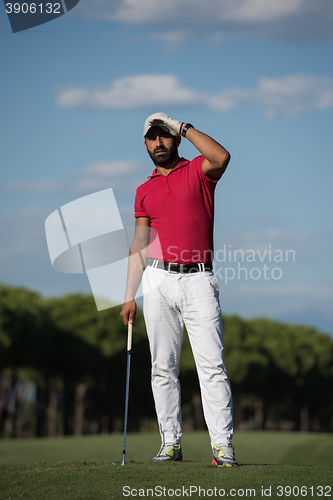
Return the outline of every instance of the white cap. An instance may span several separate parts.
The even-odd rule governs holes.
[[[162,124],[155,124],[151,125],[150,122],[153,118],[160,118],[162,114],[164,116],[162,117],[169,118],[167,114],[159,112],[160,113],[156,113],[153,115],[149,116],[146,120],[144,124],[143,132],[143,136],[145,137],[151,127],[156,126],[160,127],[161,128],[172,135],[174,135],[166,125]]]

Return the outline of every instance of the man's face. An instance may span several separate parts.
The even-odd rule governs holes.
[[[178,156],[178,150],[179,142],[176,137],[163,130],[161,127],[156,126],[150,128],[145,138],[145,146],[148,153],[152,160],[156,166],[164,167],[173,162]]]

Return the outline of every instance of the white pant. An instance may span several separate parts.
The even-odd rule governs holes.
[[[217,444],[231,444],[233,429],[231,390],[225,367],[223,352],[223,331],[219,298],[218,282],[213,272],[206,271],[189,274],[172,274],[167,271],[149,266],[144,271],[142,283],[144,300],[143,308],[152,359],[152,387],[162,442],[180,442],[182,436],[180,383],[178,377],[184,322],[186,326],[198,373],[204,414],[212,445]]]

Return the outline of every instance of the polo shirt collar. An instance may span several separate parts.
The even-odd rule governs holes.
[[[186,166],[189,162],[190,161],[182,157],[177,165],[172,169],[168,175],[169,175],[174,171],[182,167]],[[157,177],[163,175],[158,173],[156,168],[155,168],[152,174],[153,175],[146,177],[149,179],[153,179],[151,178]]]

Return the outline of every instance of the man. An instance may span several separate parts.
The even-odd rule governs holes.
[[[130,253],[126,293],[121,315],[126,325],[135,320],[136,311],[135,294],[142,278],[144,305],[144,314],[151,354],[152,368],[152,387],[162,443],[161,449],[153,461],[182,460],[181,438],[182,434],[180,400],[179,368],[184,322],[188,333],[197,369],[205,418],[210,436],[213,454],[213,463],[219,466],[231,466],[236,465],[232,443],[233,428],[231,391],[223,356],[223,331],[219,298],[218,282],[212,271],[213,250],[214,194],[216,185],[229,163],[230,156],[227,150],[207,135],[195,129],[192,125],[180,122],[163,113],[156,113],[148,117],[144,125],[144,145],[156,168],[150,178],[137,189],[135,203],[136,230]],[[182,136],[187,138],[198,150],[201,155],[189,161],[179,157],[178,151]],[[158,237],[151,238],[150,231],[156,231]]]

